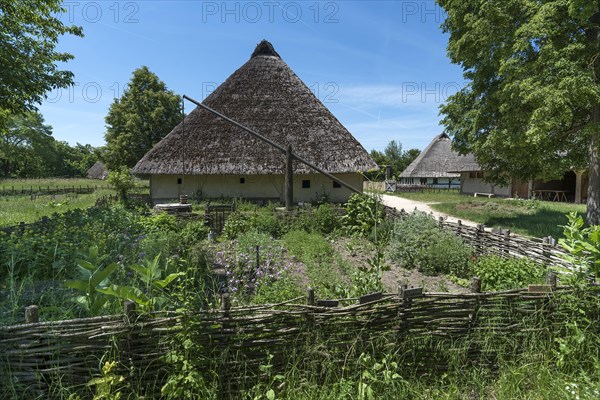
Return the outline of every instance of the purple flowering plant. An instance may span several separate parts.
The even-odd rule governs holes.
[[[216,253],[215,258],[215,263],[223,268],[227,277],[227,292],[237,296],[248,297],[252,296],[260,286],[269,284],[298,269],[300,264],[294,259],[288,259],[286,249],[271,238],[268,238],[260,244],[252,244],[245,240],[235,240],[228,243],[226,247]]]

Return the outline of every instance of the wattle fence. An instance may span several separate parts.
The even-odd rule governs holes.
[[[551,284],[493,293],[478,293],[478,283],[474,280],[473,293],[423,293],[420,288],[400,288],[396,294],[375,293],[355,299],[315,301],[314,292],[308,292],[307,301],[299,298],[280,304],[230,309],[226,296],[220,309],[200,311],[192,314],[165,313],[137,315],[129,303],[121,315],[0,327],[0,374],[16,398],[50,398],[57,384],[86,396],[93,390],[87,383],[94,377],[100,376],[100,367],[107,361],[118,361],[120,367],[115,373],[125,377],[129,389],[148,398],[160,397],[160,390],[173,366],[169,352],[189,340],[188,352],[193,352],[193,362],[200,373],[217,374],[220,398],[227,397],[263,378],[265,369],[259,367],[271,361],[272,373],[282,373],[290,359],[301,359],[307,369],[335,363],[353,365],[361,352],[401,353],[405,367],[438,371],[448,368],[454,350],[463,349],[463,363],[491,363],[498,348],[489,345],[490,333],[501,342],[534,334],[559,337],[570,316],[560,297],[571,290]],[[590,318],[598,320],[598,309]],[[36,313],[28,310],[29,318]]]

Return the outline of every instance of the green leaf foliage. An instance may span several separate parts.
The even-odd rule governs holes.
[[[60,0],[0,0],[0,56],[2,67],[0,74],[0,109],[4,109],[16,114],[34,110],[36,104],[40,104],[46,97],[50,89],[65,88],[73,84],[73,72],[58,69],[58,64],[71,60],[73,56],[69,53],[56,51],[60,36],[67,34],[83,37],[82,28],[74,26],[68,26],[62,23],[60,14],[65,11]]]
[[[424,213],[415,211],[395,224],[388,248],[389,257],[403,267],[410,269],[415,268],[427,275],[450,274],[460,277],[467,277],[469,262],[473,254],[473,249],[463,243],[462,239],[452,232],[440,227],[432,217]]]
[[[565,258],[575,266],[581,278],[591,273],[597,276],[600,274],[600,226],[596,225],[584,227],[584,222],[582,217],[576,213],[573,212],[567,215],[568,220],[568,224],[563,226],[565,238],[559,239],[559,244],[570,253]]]
[[[492,255],[478,257],[472,264],[472,275],[481,278],[483,291],[492,291],[522,288],[530,284],[538,284],[544,282],[546,268],[526,258],[508,258]]]
[[[161,80],[145,66],[133,71],[132,78],[120,99],[116,99],[111,105],[106,120],[107,130],[105,134],[106,146],[105,158],[109,169],[115,169],[123,166],[132,167],[157,143],[171,131],[182,120],[181,97],[168,89],[165,83]]]
[[[442,28],[449,34],[448,54],[451,61],[463,67],[466,83],[463,89],[451,96],[441,109],[446,130],[454,139],[454,144],[461,153],[473,152],[489,181],[505,184],[514,177],[525,181],[532,178],[557,178],[570,168],[598,167],[598,147],[600,132],[600,9],[598,2],[583,0],[552,0],[543,2],[531,0],[491,1],[467,0],[437,0],[448,14]],[[597,197],[600,181],[590,175],[588,206],[597,209],[600,205]]]

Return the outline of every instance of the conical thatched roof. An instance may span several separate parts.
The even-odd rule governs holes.
[[[99,161],[97,161],[93,166],[88,169],[87,174],[87,178],[92,179],[98,179],[102,180],[106,179],[108,175],[108,171],[103,163]]]
[[[468,166],[475,161],[473,155],[462,156],[451,149],[451,140],[447,134],[443,133],[436,136],[432,141],[420,154],[400,175],[400,177],[409,178],[439,178],[443,177],[454,178],[460,176],[458,172],[463,170],[463,168]]]
[[[262,134],[281,146],[291,145],[295,154],[315,164],[330,173],[338,173],[364,171],[377,167],[365,150],[348,131],[317,98],[280,57],[269,42],[263,40],[255,49],[250,59],[204,100],[204,104]],[[284,172],[285,156],[242,130],[197,107],[177,126],[139,161],[132,171],[137,175],[160,174],[182,174],[182,159],[185,159],[185,174],[280,174]],[[294,173],[313,172],[307,167],[296,161]]]

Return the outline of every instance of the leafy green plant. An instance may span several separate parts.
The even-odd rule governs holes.
[[[471,265],[472,275],[480,278],[482,282],[482,290],[486,291],[490,291],[520,288],[525,287],[530,284],[543,283],[546,269],[533,261],[526,258],[506,258],[494,255],[485,255],[477,258]]]
[[[227,220],[224,225],[223,230],[223,236],[225,239],[232,240],[237,238],[241,234],[247,232],[251,229],[251,224],[245,215],[238,211],[232,213],[228,216]]]
[[[366,237],[372,233],[373,229],[377,227],[383,221],[384,213],[384,209],[379,196],[373,195],[354,194],[349,199],[345,206],[346,210],[346,214],[342,218],[342,224],[349,234],[362,236]]]
[[[151,260],[146,259],[143,263],[130,265],[130,268],[138,274],[142,284],[142,289],[132,286],[116,285],[114,284],[104,288],[98,289],[99,292],[126,300],[130,300],[134,301],[141,306],[143,310],[152,311],[162,309],[168,300],[165,294],[165,290],[174,280],[183,275],[183,272],[168,273],[161,263],[160,254]]]
[[[85,294],[76,298],[77,303],[84,307],[89,314],[93,316],[98,315],[110,298],[102,291],[109,286],[108,277],[117,269],[118,265],[114,262],[104,266],[104,257],[98,256],[98,247],[94,246],[89,249],[87,260],[78,260],[77,264],[79,268],[81,279],[68,281],[64,284],[70,288],[79,290]]]
[[[92,379],[88,382],[88,386],[94,386],[96,391],[92,400],[117,400],[121,399],[122,393],[121,391],[125,377],[114,372],[118,364],[115,360],[110,362],[106,361],[102,368],[102,377]]]
[[[559,239],[559,244],[570,253],[565,258],[575,266],[576,270],[581,277],[592,273],[598,276],[600,273],[600,226],[596,225],[584,228],[584,219],[575,212],[572,212],[567,215],[568,220],[568,224],[563,226],[565,238]]]
[[[388,253],[391,259],[397,262],[400,266],[411,269],[415,268],[426,274],[433,275],[443,273],[463,277],[468,275],[469,262],[473,254],[473,250],[458,237],[451,232],[439,227],[436,221],[430,216],[421,212],[413,212],[403,219],[396,222],[388,248]]]
[[[114,187],[121,200],[125,202],[127,200],[128,192],[135,187],[135,183],[132,175],[128,167],[124,166],[120,168],[109,172],[107,180],[110,185]]]
[[[379,397],[376,394],[382,387],[393,386],[404,381],[399,373],[398,362],[390,360],[385,356],[379,361],[369,354],[363,353],[359,357],[358,362],[362,370],[358,382],[358,399],[363,400],[374,400]]]
[[[313,214],[313,218],[315,229],[319,232],[323,234],[327,235],[332,233],[341,227],[340,215],[339,214],[335,207],[328,203],[319,205],[314,211]]]

